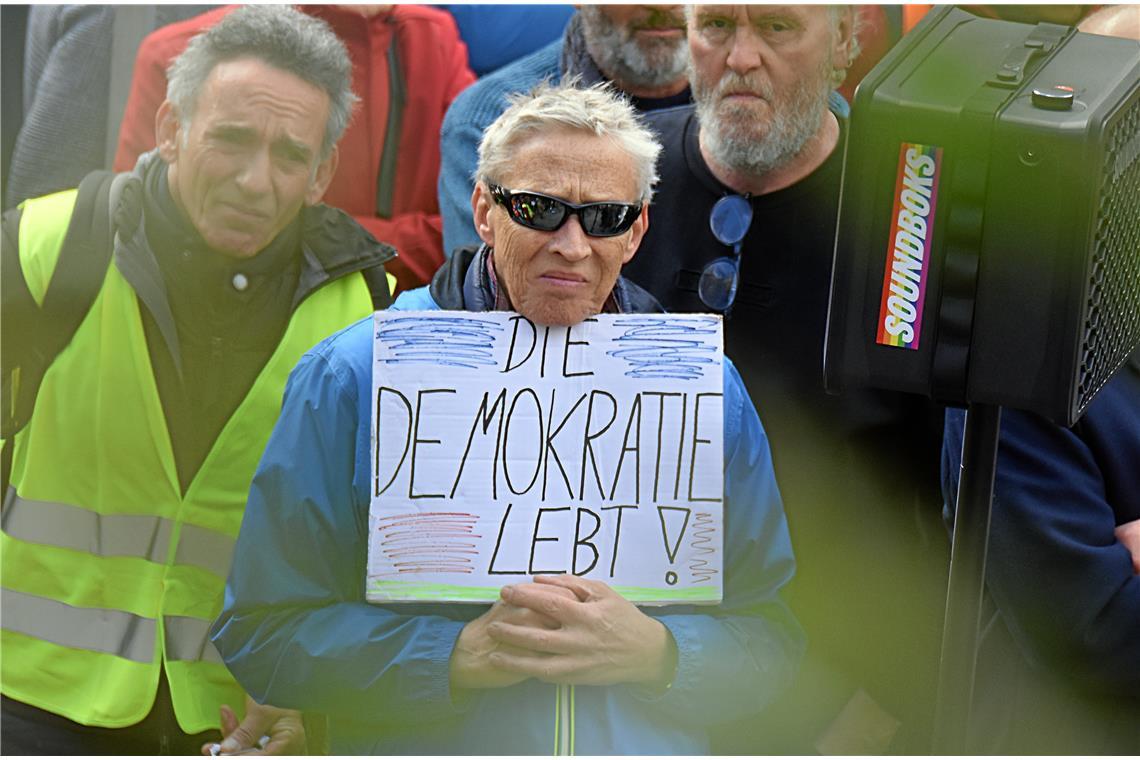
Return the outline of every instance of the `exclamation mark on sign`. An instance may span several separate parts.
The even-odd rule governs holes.
[[[679,507],[657,506],[664,544],[670,565],[674,563],[690,517],[691,509]],[[671,586],[676,584],[678,580],[677,574],[672,570],[668,570],[665,575],[665,582]]]

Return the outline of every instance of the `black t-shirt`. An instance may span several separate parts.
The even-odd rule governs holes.
[[[918,399],[906,394],[854,391],[838,397],[825,394],[822,379],[822,363],[842,165],[841,146],[815,172],[789,188],[750,198],[754,216],[742,246],[738,292],[725,327],[725,350],[741,372],[771,436],[778,445],[783,443],[782,412],[793,401],[797,419],[806,413],[825,425],[827,439],[873,434],[900,425]],[[661,180],[649,213],[649,229],[638,252],[622,273],[654,294],[670,312],[711,312],[698,296],[696,287],[705,264],[732,251],[714,238],[709,223],[710,210],[719,199],[734,192],[714,178],[699,152],[697,119],[691,106],[646,115],[646,121],[660,136],[665,147],[660,167]],[[912,452],[914,461],[922,455],[936,491],[938,436],[926,451]]]

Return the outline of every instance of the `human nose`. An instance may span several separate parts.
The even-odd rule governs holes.
[[[567,260],[572,262],[587,258],[592,252],[589,239],[582,228],[578,215],[574,213],[556,232],[553,241],[553,250]]]
[[[272,166],[268,150],[260,150],[252,152],[236,177],[237,184],[244,193],[251,195],[258,195],[268,193],[272,184],[271,174]]]
[[[732,38],[728,55],[726,61],[726,66],[738,74],[743,75],[762,66],[765,54],[765,43],[747,24],[741,24],[736,30]]]

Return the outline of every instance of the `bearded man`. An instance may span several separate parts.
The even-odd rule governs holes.
[[[650,253],[626,265],[623,275],[651,292],[671,312],[711,311],[725,314],[725,350],[736,362],[768,429],[800,567],[790,600],[810,639],[805,676],[773,723],[782,741],[765,752],[814,753],[829,726],[850,700],[858,730],[848,734],[880,737],[876,744],[827,745],[826,754],[895,752],[913,738],[912,752],[925,752],[935,684],[946,545],[938,520],[939,412],[927,401],[903,394],[868,391],[829,397],[822,385],[822,360],[841,175],[845,121],[831,96],[856,54],[850,6],[698,6],[689,9],[690,81],[696,106],[645,115],[646,122],[662,139],[661,183],[650,212],[654,221],[641,246]],[[721,751],[755,752],[755,744],[717,747]]]
[[[458,247],[478,247],[480,240],[475,234],[470,199],[474,188],[473,175],[477,162],[477,152],[484,130],[506,109],[508,94],[529,91],[542,80],[556,80],[576,76],[584,87],[607,81],[627,96],[640,113],[691,103],[687,77],[688,54],[685,21],[680,5],[583,5],[568,23],[563,38],[486,76],[462,92],[449,107],[441,129],[441,166],[439,182],[439,199],[443,225],[444,254],[449,257]]]
[[[258,5],[234,10],[190,42],[174,63],[154,125],[157,150],[143,155],[133,172],[106,179],[93,174],[76,189],[28,200],[2,218],[3,396],[12,417],[11,478],[0,523],[0,611],[2,755],[109,755],[206,754],[221,727],[223,753],[296,754],[307,749],[299,715],[245,698],[205,635],[220,606],[254,468],[277,417],[289,369],[314,342],[389,301],[381,265],[393,255],[342,211],[319,204],[338,166],[339,144],[355,104],[349,52],[327,23],[285,6]],[[245,702],[241,724],[232,710]]]

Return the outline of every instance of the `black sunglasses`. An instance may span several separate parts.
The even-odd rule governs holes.
[[[610,237],[619,235],[629,230],[639,216],[643,205],[617,202],[597,202],[582,204],[573,204],[551,196],[529,191],[512,191],[495,184],[487,184],[494,201],[504,206],[511,220],[524,227],[546,232],[558,231],[571,215],[577,215],[583,231],[591,237]]]

